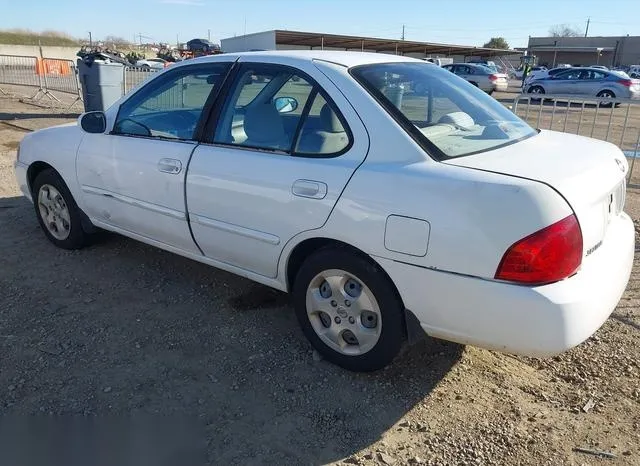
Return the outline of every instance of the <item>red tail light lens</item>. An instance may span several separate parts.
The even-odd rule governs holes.
[[[490,74],[492,75],[488,75],[490,76],[488,77],[490,81],[496,81],[498,80],[498,76],[495,74]]]
[[[633,85],[633,81],[628,79],[621,79],[623,80],[618,80],[617,82],[622,85],[626,87],[630,87]]]
[[[498,267],[495,278],[529,285],[538,285],[547,284],[561,280],[574,274],[581,264],[583,248],[583,239],[579,224],[575,215],[571,215],[513,244],[505,253]]]

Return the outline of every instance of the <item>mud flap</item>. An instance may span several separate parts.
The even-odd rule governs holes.
[[[407,341],[409,345],[412,345],[419,342],[426,338],[426,333],[422,328],[418,319],[409,309],[405,309],[405,317],[406,329]]]

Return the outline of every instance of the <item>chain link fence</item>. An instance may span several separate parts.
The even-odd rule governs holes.
[[[2,85],[11,85],[37,88],[36,93],[29,98],[35,102],[45,97],[53,101],[61,102],[52,91],[56,91],[71,94],[77,97],[69,107],[82,100],[82,94],[78,79],[78,71],[75,63],[71,60],[44,58],[31,56],[0,55],[0,93],[5,94],[9,93]]]
[[[123,73],[124,73],[123,80],[123,94],[126,94],[139,85],[144,82],[145,82],[157,73],[159,70],[151,68],[147,68],[130,66],[125,66]]]

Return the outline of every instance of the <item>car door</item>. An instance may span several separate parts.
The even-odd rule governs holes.
[[[575,69],[576,70],[570,70],[559,73],[552,77],[545,80],[545,85],[548,87],[547,92],[553,94],[560,94],[567,95],[576,93],[576,89],[579,84],[579,70]]]
[[[78,181],[81,187],[84,210],[95,223],[127,232],[190,252],[198,252],[190,234],[186,216],[184,189],[185,175],[190,157],[197,144],[194,135],[208,98],[217,88],[230,67],[230,63],[208,63],[196,65],[179,66],[153,79],[122,103],[110,131],[103,134],[86,134],[79,148],[76,165]]]
[[[585,70],[584,74],[581,78],[582,83],[582,87],[579,94],[594,96],[605,86],[605,82],[607,77],[607,73],[597,70]]]
[[[212,259],[268,277],[276,277],[280,253],[288,241],[301,232],[319,228],[325,223],[349,179],[366,156],[368,145],[367,132],[354,110],[339,90],[310,61],[306,67],[293,68],[284,64],[246,62],[239,65],[225,101],[216,106],[215,127],[206,127],[205,142],[196,148],[187,174],[187,200],[192,231],[195,239],[205,255]]]

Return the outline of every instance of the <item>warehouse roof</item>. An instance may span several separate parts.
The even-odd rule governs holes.
[[[423,53],[427,55],[458,55],[484,57],[491,57],[503,55],[522,54],[518,50],[498,49],[470,46],[391,39],[307,32],[282,30],[274,30],[276,44],[283,45],[308,46],[316,48],[331,47],[355,50],[373,50],[377,52],[394,52],[399,54],[412,53]]]

